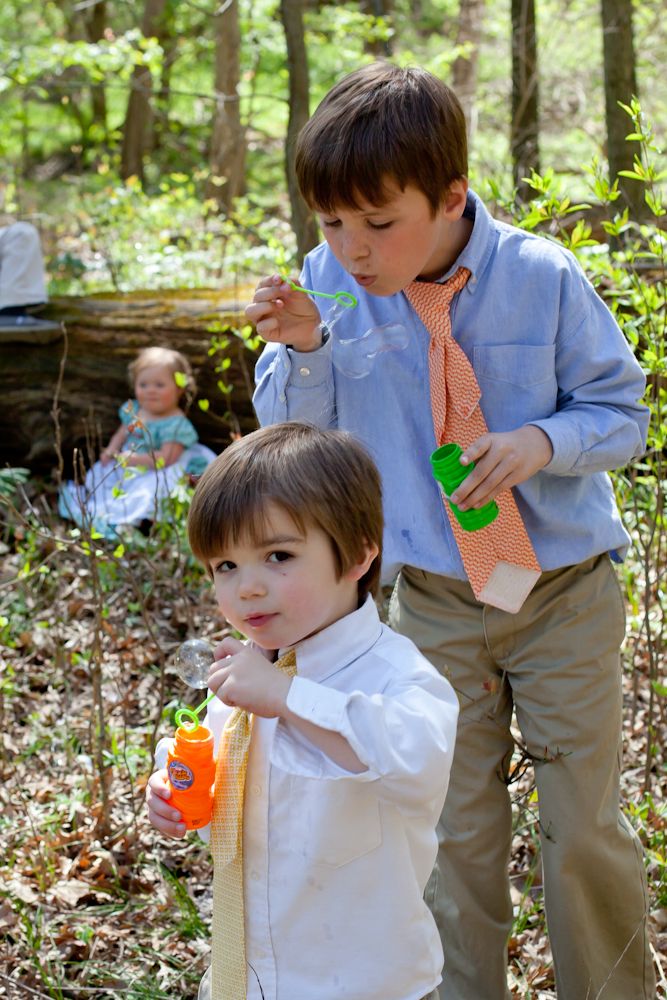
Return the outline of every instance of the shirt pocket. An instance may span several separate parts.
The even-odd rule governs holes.
[[[291,853],[295,853],[307,862],[335,868],[343,866],[376,849],[382,842],[379,802],[368,782],[357,783],[354,779],[312,779],[293,775],[290,779],[290,801],[292,805],[289,811],[287,841]]]
[[[511,345],[475,346],[473,353],[473,365],[482,394],[482,406],[491,429],[501,429],[509,425],[519,426],[529,420],[541,419],[550,416],[556,409],[558,387],[555,366],[555,345],[536,345],[512,344]],[[494,428],[493,424],[498,421],[502,426]]]

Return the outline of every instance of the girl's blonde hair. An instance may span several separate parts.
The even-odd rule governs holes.
[[[151,367],[164,367],[172,373],[186,405],[190,404],[196,393],[196,384],[189,361],[180,352],[166,347],[157,346],[143,349],[139,354],[128,366],[128,375],[132,389],[141,370]],[[176,378],[177,373],[183,377],[178,380]]]

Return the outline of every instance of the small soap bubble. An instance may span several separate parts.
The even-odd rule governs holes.
[[[176,654],[175,665],[180,678],[189,686],[195,688],[202,689],[207,688],[209,669],[214,660],[213,649],[209,643],[201,639],[190,639],[181,644]]]

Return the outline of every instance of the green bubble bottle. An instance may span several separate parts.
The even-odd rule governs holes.
[[[464,451],[458,444],[450,443],[442,446],[434,451],[430,457],[433,475],[437,482],[441,485],[444,495],[449,498],[460,484],[474,468],[474,461],[464,467],[459,460]],[[448,503],[461,527],[467,531],[476,531],[490,524],[498,516],[498,507],[494,499],[479,509],[473,509],[462,511],[448,499]]]

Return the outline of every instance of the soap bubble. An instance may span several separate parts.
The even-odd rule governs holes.
[[[181,644],[176,654],[175,665],[181,679],[190,687],[201,689],[205,689],[208,684],[209,669],[214,661],[213,649],[209,643],[201,639],[190,639]]]
[[[386,351],[400,351],[408,346],[409,339],[406,327],[400,323],[389,323],[372,327],[359,336],[347,336],[353,325],[354,315],[336,301],[329,309],[324,322],[332,335],[332,361],[337,370],[349,378],[358,379],[366,377],[370,372],[377,356]]]
[[[408,346],[408,334],[404,325],[397,323],[389,323],[368,329],[364,334],[358,337],[344,338],[336,331],[333,335],[332,352],[333,365],[348,378],[358,379],[368,376],[378,354],[387,351],[400,351]]]

